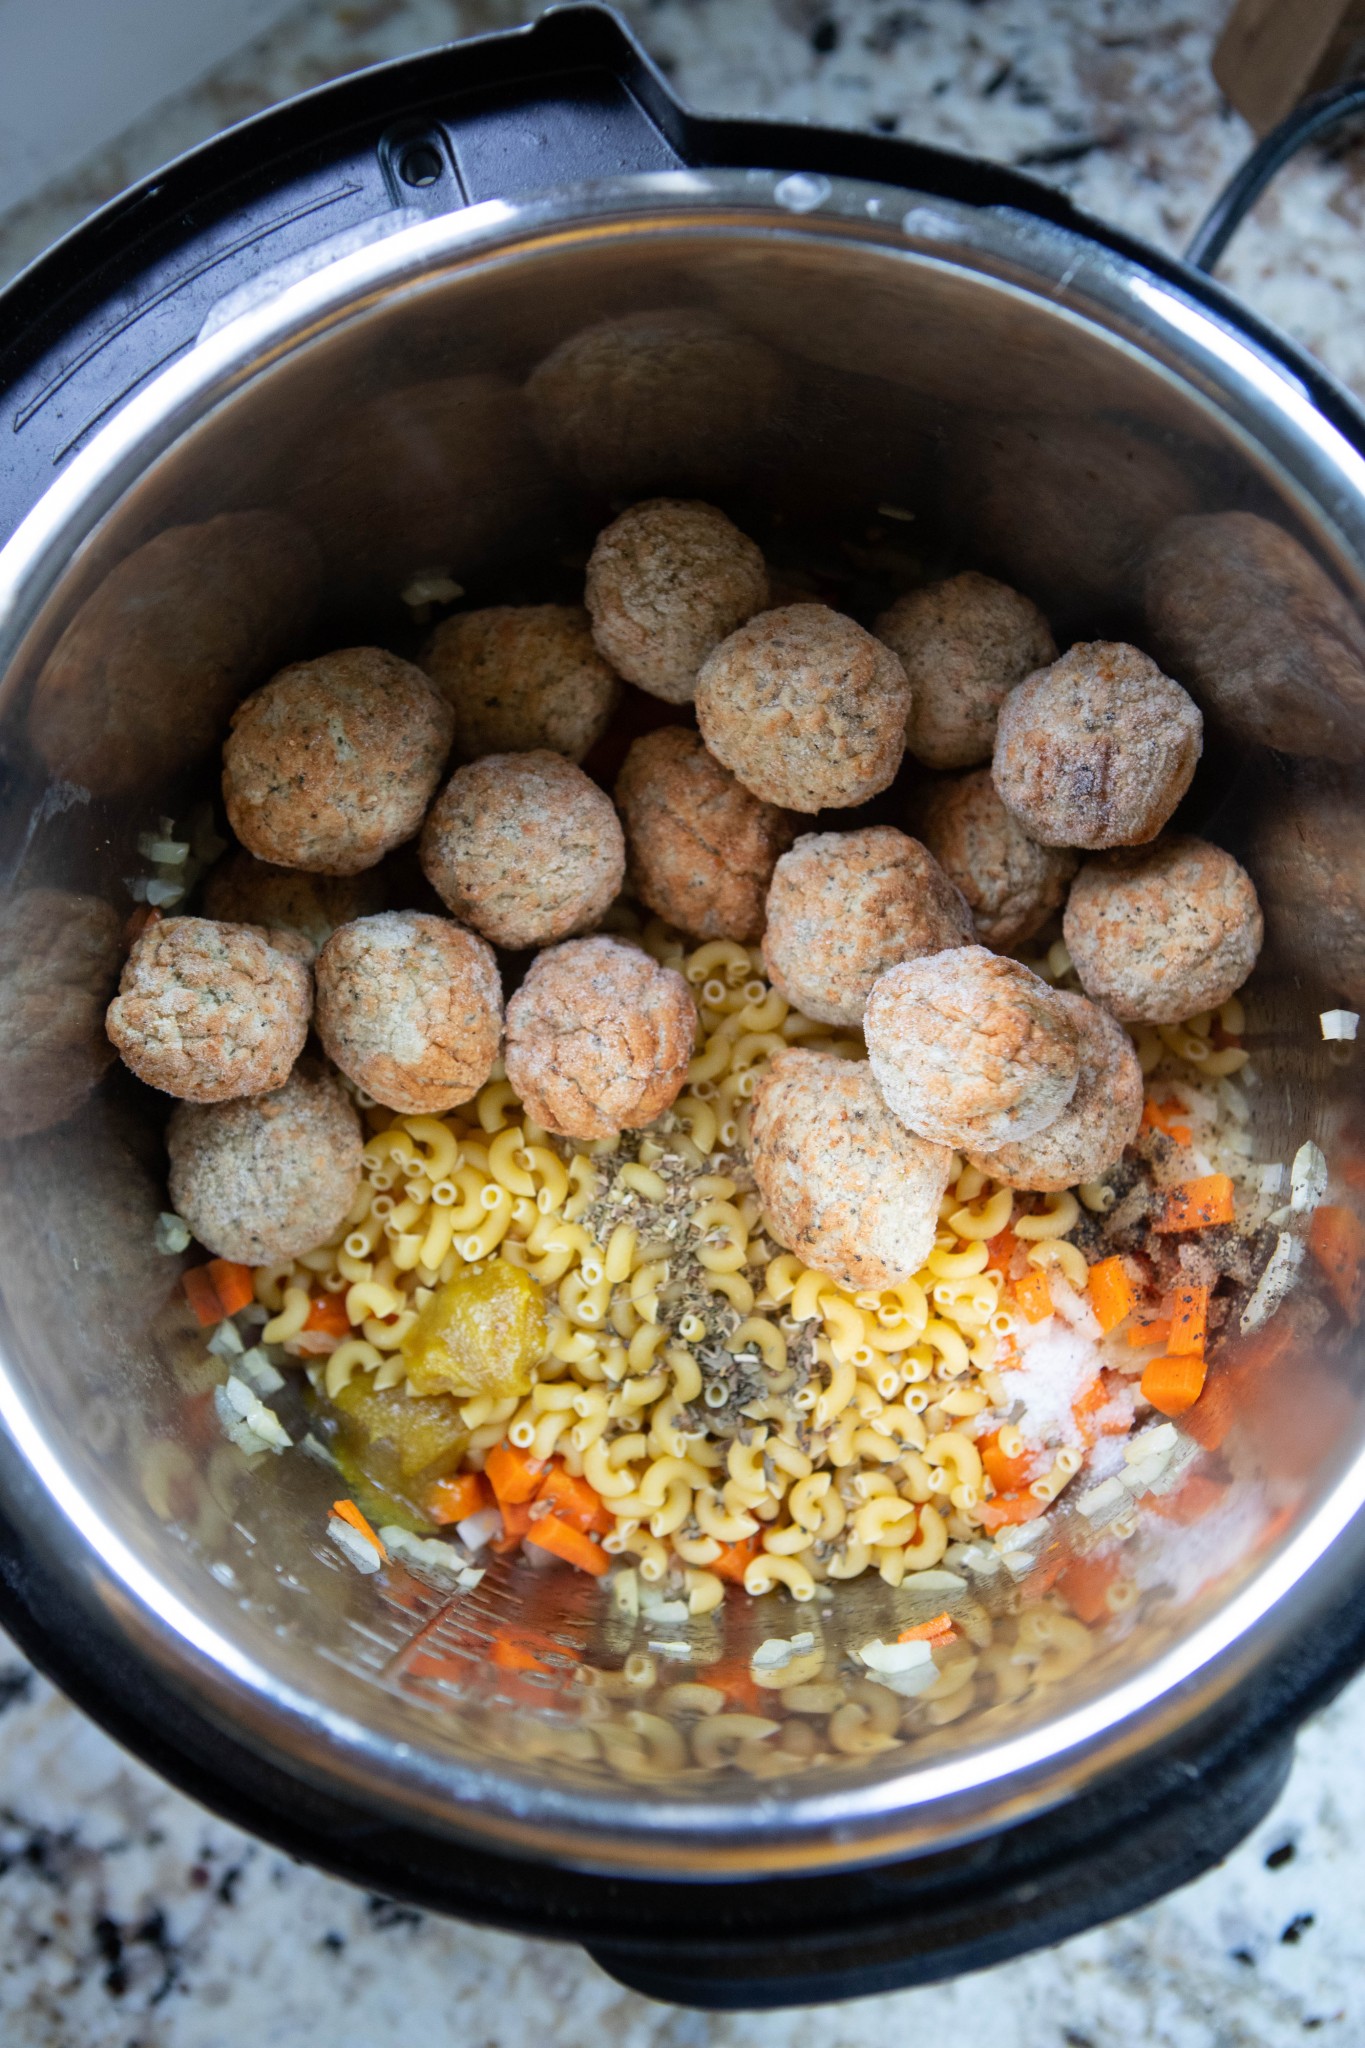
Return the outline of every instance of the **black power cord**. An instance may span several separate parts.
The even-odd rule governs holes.
[[[1359,114],[1365,114],[1365,79],[1356,79],[1306,98],[1263,139],[1226,186],[1196,230],[1185,251],[1185,262],[1210,274],[1227,245],[1269,183],[1302,148]]]

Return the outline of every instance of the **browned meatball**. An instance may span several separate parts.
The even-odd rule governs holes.
[[[898,657],[854,621],[820,604],[800,604],[761,614],[736,631],[709,656],[698,677],[695,702],[700,729],[709,749],[757,796],[800,812],[857,805],[891,784],[903,756],[911,693]]]
[[[383,901],[383,886],[373,870],[355,876],[333,877],[277,866],[238,849],[218,864],[206,879],[203,894],[204,913],[217,920],[260,925],[283,950],[297,950],[310,966],[319,948],[339,925],[380,909]],[[299,943],[292,948],[282,942],[291,938]]]
[[[130,1069],[149,1085],[188,1101],[210,1103],[269,1093],[283,1085],[303,1047],[308,1029],[312,992],[310,971],[298,958],[269,944],[264,934],[248,926],[195,917],[178,917],[149,924],[133,946],[105,1020],[109,1037]]]
[[[52,772],[105,797],[159,788],[216,749],[233,705],[284,657],[291,641],[307,624],[317,599],[321,564],[311,540],[293,521],[273,511],[223,513],[201,524],[170,528],[127,557],[95,588],[62,635],[36,683],[28,721],[31,740]]]
[[[457,770],[429,813],[421,838],[422,869],[449,909],[493,943],[510,949],[544,945],[596,926],[620,890],[625,872],[625,842],[611,799],[576,766],[555,752],[491,755]]]
[[[903,595],[875,621],[875,634],[901,658],[911,689],[912,701],[907,730],[907,749],[919,760],[936,769],[968,767],[991,758],[1000,706],[1011,688],[1032,672],[1057,660],[1057,650],[1045,617],[1027,597],[990,577],[969,571]]]
[[[250,1265],[290,1259],[331,1241],[339,1231],[356,1196],[361,1176],[363,1135],[356,1109],[333,1075],[316,1062],[305,1059],[277,1091],[210,1106],[178,1104],[167,1131],[170,1196],[176,1210],[202,1244],[218,1256]]]
[[[1211,715],[1240,737],[1289,753],[1351,762],[1365,757],[1365,627],[1328,576],[1289,533],[1249,512],[1229,512],[1176,519],[1159,538],[1148,558],[1144,601],[1153,642],[1170,668],[1196,692]]]
[[[235,712],[224,751],[223,792],[230,823],[245,846],[260,859],[330,875],[350,875],[375,865],[389,850],[416,834],[438,782],[451,742],[453,715],[421,670],[378,648],[352,648],[285,668]]]
[[[1080,1058],[1079,1079],[1070,1102],[1056,1119],[1030,1137],[987,1152],[970,1151],[970,1162],[998,1181],[1020,1189],[1051,1193],[1099,1178],[1118,1162],[1125,1148],[1137,1137],[1143,1111],[1144,1079],[1133,1044],[1124,1028],[1094,1003],[1080,996],[1057,990],[1056,995],[1076,1029]]]
[[[783,998],[807,1015],[828,1023],[860,1025],[873,983],[891,965],[972,941],[972,917],[964,898],[923,845],[892,827],[877,826],[851,832],[806,834],[777,863],[767,901],[762,953],[769,978]]]
[[[1034,674],[1009,694],[1000,713],[992,771],[998,793],[1026,831],[1043,845],[1099,848],[1146,843],[1159,832],[1190,785],[1202,748],[1202,719],[1195,702],[1148,657],[1125,643],[1079,643],[1055,664]]]
[[[607,729],[620,697],[620,682],[595,645],[588,612],[577,605],[502,606],[456,615],[439,626],[422,652],[422,665],[455,714],[454,757],[467,763],[488,754],[546,748],[579,762]]]
[[[1351,1004],[1365,1008],[1365,776],[1359,768],[1335,769],[1316,763],[1299,767],[1287,788],[1277,780],[1263,807],[1256,838],[1256,874],[1269,933],[1288,962],[1313,983],[1344,995]]]
[[[576,479],[604,491],[627,495],[742,476],[774,412],[781,372],[775,352],[710,312],[692,308],[645,309],[588,326],[563,341],[533,371],[526,388],[538,432],[561,468]]]
[[[872,1070],[889,1108],[912,1130],[941,1144],[986,1150],[1033,1136],[1062,1113],[1078,1085],[1080,1055],[1075,1025],[1053,990],[1021,963],[969,945],[894,966],[876,981],[868,1002],[864,1024]]]
[[[940,1203],[947,1186],[952,1158],[951,1149],[916,1136],[887,1110],[867,1064],[795,1048],[775,1055],[754,1089],[748,1146],[768,1232],[807,1264],[850,1289],[882,1290],[916,1274],[934,1245]]]
[[[700,665],[719,643],[768,603],[768,576],[762,552],[720,510],[700,502],[660,498],[631,507],[599,535],[587,567],[586,598],[597,646],[621,677],[674,705],[692,700]]]
[[[118,913],[102,899],[63,890],[29,888],[13,897],[0,910],[0,1138],[13,1138],[50,1127],[68,1118],[94,1089],[115,1056],[104,1029],[104,1013],[116,982],[121,949]]]
[[[502,1023],[502,992],[496,961],[488,944],[450,920],[421,912],[385,912],[344,925],[326,943],[317,959],[317,1032],[328,1055],[348,1078],[382,1104],[399,1112],[439,1114],[472,1098],[487,1080],[498,1055]]]
[[[701,939],[725,938],[747,943],[757,938],[763,927],[765,898],[776,860],[792,840],[796,824],[790,814],[752,795],[711,755],[698,734],[684,727],[664,727],[633,741],[616,784],[615,798],[624,822],[632,887],[647,907],[686,934]]]
[[[685,1082],[698,1022],[692,995],[680,973],[660,966],[642,950],[601,936],[567,941],[540,954],[508,1006],[506,1056],[507,1077],[531,1118],[549,1132],[577,1139],[600,1139],[649,1124],[673,1103]]]
[[[981,943],[1005,952],[1033,936],[1061,905],[1077,867],[1077,857],[1068,850],[1042,846],[1029,837],[998,796],[988,768],[936,784],[924,799],[917,821],[923,840],[969,904]]]
[[[1064,940],[1086,993],[1121,1020],[1174,1023],[1223,1002],[1243,984],[1255,964],[1264,934],[1261,912],[1251,879],[1233,857],[1204,839],[1174,835],[1148,850],[1085,863],[1073,883],[1063,921]]]

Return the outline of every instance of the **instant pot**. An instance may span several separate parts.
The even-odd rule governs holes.
[[[683,2004],[757,2006],[844,1997],[974,1970],[1139,1906],[1216,1862],[1265,1814],[1286,1777],[1295,1730],[1365,1656],[1365,1377],[1353,1281],[1314,1255],[1314,1204],[1351,1214],[1365,1156],[1353,1023],[1362,976],[1354,766],[1365,754],[1365,420],[1327,374],[1202,275],[1080,215],[1059,194],[993,166],[884,138],[695,117],[681,108],[611,13],[568,6],[529,27],[350,76],[218,137],[105,208],[9,287],[0,332],[0,887],[32,910],[12,985],[40,993],[0,1048],[0,1617],[39,1667],[124,1744],[206,1805],[311,1863],[425,1908],[582,1943],[620,1981]],[[1236,851],[1262,888],[1270,936],[1247,1000],[1249,1143],[1284,1185],[1258,1288],[1212,1360],[1221,1517],[1134,1534],[1144,1601],[1095,1631],[1094,1655],[892,1748],[767,1777],[594,1771],[558,1735],[575,1724],[575,1660],[615,1669],[651,1634],[575,1576],[500,1566],[459,1601],[408,1575],[362,1580],[324,1541],[334,1475],[302,1458],[246,1462],[213,1424],[214,1372],[152,1226],[165,1203],[160,1104],[84,1040],[117,961],[48,946],[73,892],[129,916],[144,844],[213,794],[215,746],[233,703],[282,661],[362,638],[411,651],[430,604],[574,597],[591,536],[624,501],[658,491],[713,497],[760,537],[783,572],[860,611],[870,592],[971,565],[1014,580],[1049,611],[1057,638],[1131,638],[1153,649],[1204,704],[1210,745],[1178,821]],[[697,1665],[810,1626],[834,1659],[882,1625],[888,1588],[859,1579],[813,1609],[738,1601],[691,1644]],[[520,1672],[489,1665],[488,1642],[510,1620],[551,1647]],[[1299,818],[1337,821],[1314,868]],[[1182,612],[1163,580],[1200,565]]]

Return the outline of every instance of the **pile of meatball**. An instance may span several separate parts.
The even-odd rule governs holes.
[[[199,1239],[217,1254],[257,1263],[296,1256],[335,1235],[357,1193],[363,1132],[338,1075],[398,1113],[446,1113],[473,1098],[499,1059],[530,1120],[563,1139],[593,1141],[652,1124],[681,1092],[696,1042],[697,1009],[684,977],[599,927],[623,889],[687,937],[760,943],[779,995],[813,1019],[865,1032],[867,1061],[792,1048],[771,1059],[754,1092],[748,1146],[772,1236],[847,1287],[882,1289],[911,1276],[928,1255],[955,1151],[1010,1186],[1046,1192],[1100,1177],[1138,1132],[1143,1082],[1124,1023],[1176,1021],[1224,1002],[1251,972],[1263,934],[1253,884],[1232,856],[1199,838],[1162,835],[1201,757],[1202,716],[1188,693],[1134,646],[1095,641],[1058,654],[1046,621],[1026,596],[973,572],[904,595],[868,628],[819,602],[772,607],[764,554],[720,511],[704,503],[654,499],[627,509],[596,539],[582,606],[530,605],[463,612],[440,624],[415,664],[366,646],[287,666],[237,708],[223,752],[222,798],[240,848],[207,881],[203,915],[156,920],[137,939],[106,1021],[110,1040],[141,1079],[179,1099],[169,1126],[172,1199]],[[578,765],[616,716],[622,681],[695,715],[633,741],[611,797]],[[892,785],[906,751],[937,774],[910,800],[918,837],[888,825],[798,833],[803,818],[860,806]],[[379,864],[411,839],[446,915],[385,907]],[[1060,992],[1011,955],[1064,906],[1063,936],[1085,995]],[[506,1004],[495,947],[536,953]]]

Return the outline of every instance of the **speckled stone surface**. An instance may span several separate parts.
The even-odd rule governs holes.
[[[1222,1868],[1144,1913],[978,1977],[838,2008],[763,2016],[714,2017],[656,2007],[620,1991],[576,1951],[436,1922],[305,1870],[213,1819],[131,1762],[0,1643],[0,2039],[6,2048],[414,2048],[525,2048],[887,2048],[945,2038],[964,2048],[1284,2048],[1303,2039],[1365,2045],[1365,1681],[1359,1682],[1302,1737],[1294,1773],[1276,1812]],[[1019,164],[1065,187],[1081,205],[1176,251],[1249,144],[1244,124],[1220,103],[1207,63],[1227,0],[844,0],[628,0],[625,11],[685,99],[702,108],[878,128]],[[318,0],[180,99],[163,106],[77,175],[0,222],[1,279],[123,185],[237,117],[356,66],[523,18],[525,8],[498,0]],[[1347,157],[1298,165],[1262,204],[1219,274],[1365,396],[1365,166]]]

